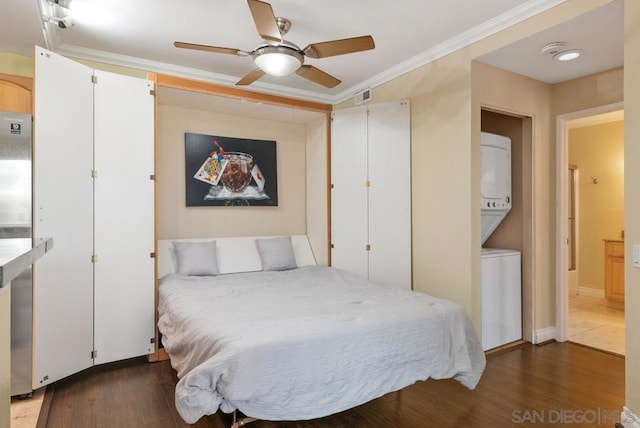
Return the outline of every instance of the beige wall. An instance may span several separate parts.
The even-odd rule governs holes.
[[[625,231],[626,243],[625,247],[626,261],[630,260],[631,245],[640,243],[640,194],[635,190],[640,182],[640,121],[632,119],[640,117],[640,49],[640,3],[636,0],[625,0],[625,43],[624,52],[625,64],[624,83],[625,123],[625,187],[629,190],[625,196]],[[640,270],[632,267],[630,263],[625,262],[625,297],[626,347],[626,371],[625,375],[626,395],[626,405],[640,418],[640,335],[637,330],[640,325],[640,286]]]
[[[577,233],[578,243],[578,266],[579,286],[596,289],[604,290],[604,246],[603,239],[621,239],[621,231],[624,227],[624,121],[582,127],[569,130],[569,163],[577,165],[579,178],[577,183],[579,226]],[[592,177],[598,180],[597,184],[593,182]]]
[[[33,67],[33,60],[31,57],[27,57],[10,53],[0,52],[0,73],[10,74],[27,77],[33,77],[34,68]]]
[[[565,113],[578,111],[615,103],[622,101],[624,96],[624,88],[623,84],[624,68],[614,69],[553,85],[552,98],[552,114],[555,116]],[[552,135],[555,135],[555,122],[553,123],[554,129]]]
[[[306,234],[306,129],[304,125],[249,118],[164,105],[158,107],[158,132],[157,136],[158,234],[159,239],[203,237],[246,236],[292,234]],[[185,132],[276,141],[278,176],[278,207],[185,207],[184,136]]]
[[[483,72],[471,67],[473,59],[597,7],[606,4],[609,0],[569,0],[556,7],[373,89],[372,98],[376,103],[409,98],[412,106],[411,121],[412,151],[413,285],[414,289],[457,301],[463,305],[472,318],[476,329],[480,330],[480,222],[477,205],[480,196],[479,181],[479,151],[480,107],[485,105],[533,116],[534,196],[533,214],[535,250],[533,256],[535,297],[534,329],[552,328],[555,324],[555,215],[554,145],[551,140],[551,87],[525,78],[525,86],[514,91],[514,86],[504,84],[501,78],[495,78],[491,84],[476,78]],[[338,108],[352,106],[350,101],[341,104]],[[535,95],[531,100],[521,95],[530,93]]]

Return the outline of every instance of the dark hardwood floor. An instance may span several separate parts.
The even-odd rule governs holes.
[[[298,422],[277,422],[259,421],[248,424],[250,428],[373,427],[486,427],[527,426],[568,423],[572,426],[594,426],[613,427],[624,404],[624,358],[569,343],[550,343],[543,346],[525,345],[519,349],[489,357],[484,375],[476,389],[472,392],[451,379],[419,382],[398,392],[391,393],[356,408],[320,419]],[[174,408],[175,373],[168,362],[148,363],[143,359],[134,359],[91,369],[50,386],[46,392],[49,400],[48,411],[44,406],[37,426],[50,428],[87,427],[187,427]],[[219,413],[197,421],[194,427],[229,427],[231,422],[229,415]]]

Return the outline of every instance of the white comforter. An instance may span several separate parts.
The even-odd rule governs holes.
[[[161,281],[159,289],[159,328],[163,335],[162,340],[180,379],[176,387],[175,405],[186,423],[195,423],[201,416],[215,413],[219,409],[227,413],[238,409],[248,416],[268,420],[301,420],[326,416],[358,405],[421,380],[453,377],[468,388],[475,388],[485,365],[485,358],[472,326],[460,305],[417,292],[397,290],[371,284],[349,273],[333,268],[309,266],[282,272],[257,272],[206,277],[166,276]]]

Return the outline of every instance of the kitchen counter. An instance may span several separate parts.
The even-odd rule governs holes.
[[[12,280],[26,269],[53,247],[53,238],[37,238],[33,239],[27,238],[18,238],[16,239],[0,239],[0,289],[9,284]]]
[[[29,268],[33,263],[53,247],[53,238],[42,239],[17,238],[15,239],[0,239],[0,427],[10,427],[11,366],[11,287],[7,286],[25,270]]]

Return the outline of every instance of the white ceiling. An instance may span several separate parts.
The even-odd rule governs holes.
[[[246,2],[242,0],[72,0],[72,14],[76,23],[73,28],[62,30],[53,25],[41,23],[39,4],[46,13],[67,14],[63,8],[49,6],[45,0],[5,0],[3,6],[3,24],[0,28],[0,51],[31,56],[34,44],[46,47],[64,55],[231,85],[255,67],[249,58],[173,48],[175,40],[249,50],[261,43]],[[292,0],[270,0],[275,14],[290,19],[293,26],[285,38],[302,47],[312,43],[371,34],[377,43],[374,50],[321,59],[308,59],[310,63],[340,79],[344,82],[331,90],[295,75],[283,78],[265,77],[250,86],[253,90],[330,103],[337,103],[370,86],[374,86],[556,5],[565,0],[405,0],[401,2],[382,0],[351,1],[327,0],[313,4]],[[612,4],[480,58],[484,62],[547,82],[557,82],[622,65],[622,1],[614,0]],[[540,46],[553,41],[564,41],[570,46],[585,49],[584,57],[561,68],[539,53]]]
[[[615,0],[605,6],[574,18],[566,22],[478,58],[479,61],[542,81],[549,83],[558,83],[582,76],[614,68],[623,65],[624,46],[623,31],[623,0]],[[551,55],[541,53],[541,47],[554,42],[565,42],[563,50],[576,49],[584,50],[582,56],[576,60],[567,62],[555,61]]]

